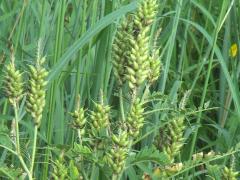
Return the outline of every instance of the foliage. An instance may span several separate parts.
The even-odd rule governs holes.
[[[0,81],[1,85],[0,104],[0,179],[39,179],[100,180],[111,179],[115,180],[126,179],[133,180],[142,179],[146,180],[171,179],[239,179],[240,165],[239,122],[240,116],[239,77],[240,62],[239,47],[240,26],[239,22],[240,12],[240,2],[232,0],[220,0],[216,1],[194,0],[106,0],[102,1],[94,0],[47,0],[34,1],[2,0],[0,4]]]

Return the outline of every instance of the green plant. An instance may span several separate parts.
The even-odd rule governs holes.
[[[0,4],[0,80],[2,91],[0,98],[0,179],[65,179],[74,180],[81,179],[92,180],[179,179],[238,179],[240,170],[239,161],[239,122],[240,112],[239,89],[239,5],[239,1],[217,0],[219,1],[187,0],[168,1],[164,0],[105,0],[31,1],[3,0]]]

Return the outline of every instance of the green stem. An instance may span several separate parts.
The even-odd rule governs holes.
[[[18,157],[23,168],[27,174],[29,178],[29,180],[33,180],[32,175],[25,163],[21,155],[22,154],[18,154]]]
[[[20,146],[19,135],[19,128],[18,121],[20,120],[19,117],[18,113],[19,109],[18,104],[16,100],[13,100],[13,104],[15,116],[15,125],[16,141],[16,153],[18,157],[23,168],[27,174],[29,178],[29,180],[32,180],[32,175],[28,168],[27,169],[26,163],[25,163],[21,154]]]
[[[31,161],[31,165],[30,170],[31,174],[33,174],[34,162],[35,161],[36,147],[37,139],[38,127],[39,126],[35,125],[34,130],[34,134],[33,145],[32,154]]]
[[[227,8],[226,3],[228,1],[223,1],[223,2],[220,14],[218,21],[217,27],[216,28],[214,32],[214,37],[212,46],[212,50],[211,52],[209,64],[208,66],[206,80],[205,80],[203,92],[200,104],[200,112],[198,115],[197,121],[197,125],[201,122],[202,112],[202,111],[204,104],[208,87],[208,85],[212,69],[213,64],[213,60],[215,51],[215,48],[217,44],[218,35],[222,27],[224,22],[225,22],[226,18],[229,13],[231,8]],[[198,131],[198,127],[194,133],[193,138],[191,145],[189,156],[189,159],[191,159],[196,143]],[[228,9],[227,13],[226,11]]]
[[[119,180],[120,179],[118,175],[117,174],[113,174],[112,179],[113,180]]]
[[[120,109],[122,120],[124,123],[125,119],[124,109],[123,100],[123,93],[122,88],[120,88],[119,93]]]
[[[79,128],[77,131],[80,145],[82,145],[82,141],[81,132]]]
[[[15,133],[16,137],[16,148],[17,154],[20,154],[20,149],[19,134],[19,127],[18,123],[19,119],[18,114],[18,110],[19,110],[17,102],[14,101],[13,106],[14,106],[15,120],[15,131],[16,135]]]

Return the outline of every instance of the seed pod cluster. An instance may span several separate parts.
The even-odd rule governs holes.
[[[130,42],[131,48],[128,63],[126,69],[126,78],[131,89],[135,89],[139,86],[147,79],[150,69],[150,62],[149,55],[150,57],[149,40],[150,36],[149,34],[150,26],[156,14],[157,4],[157,2],[153,0],[148,0],[146,1],[141,1],[141,2],[137,11],[134,15],[133,22],[133,36],[131,36]]]
[[[144,122],[144,118],[143,115],[144,109],[141,102],[139,98],[137,98],[133,103],[128,116],[126,122],[127,123],[128,131],[129,135],[133,138],[135,138],[139,135],[140,131],[143,126]]]
[[[115,44],[113,47],[114,57],[113,65],[115,70],[114,73],[118,80],[121,84],[126,81],[131,89],[134,90],[140,86],[148,77],[149,73],[152,67],[154,70],[153,77],[152,81],[154,81],[159,74],[155,71],[160,71],[159,67],[159,63],[154,61],[149,58],[150,54],[149,41],[150,37],[149,32],[150,28],[156,14],[157,4],[157,0],[146,0],[139,3],[139,7],[135,13],[125,22],[124,20],[118,31],[115,38]]]
[[[239,175],[239,172],[233,170],[233,168],[229,168],[225,166],[223,169],[222,174],[223,177],[221,178],[224,180],[237,180],[237,176]]]
[[[123,170],[126,158],[127,158],[129,141],[128,139],[128,135],[126,131],[123,132],[117,136],[115,135],[112,136],[113,145],[109,152],[107,153],[105,158],[107,162],[107,163],[112,169],[114,173],[114,174],[118,174]]]
[[[129,87],[132,89],[134,89],[141,85],[147,77],[148,76],[149,68],[148,54],[149,48],[149,36],[147,35],[149,28],[146,28],[142,31],[140,31],[136,38],[134,38],[130,39],[131,45],[130,57],[126,69],[126,78],[128,82]]]
[[[46,78],[48,74],[47,70],[42,66],[45,61],[45,58],[44,58],[37,60],[36,66],[29,65],[29,71],[30,69],[29,76],[29,80],[27,97],[27,101],[26,106],[27,106],[27,110],[31,115],[35,124],[35,125],[40,126],[41,121],[42,117],[42,113],[45,106],[45,102],[46,90],[45,90],[47,83]]]
[[[153,55],[154,56],[149,56],[149,60],[148,58],[150,68],[149,71],[148,76],[148,80],[150,84],[151,84],[157,80],[159,78],[160,74],[161,62],[158,58],[157,56]]]
[[[91,121],[91,129],[93,134],[95,134],[99,132],[100,130],[109,126],[109,117],[110,107],[107,105],[102,104],[104,103],[95,103],[95,111],[91,111],[90,117]]]
[[[84,109],[79,107],[72,113],[71,114],[71,115],[73,119],[72,125],[75,129],[80,130],[80,134],[83,135],[85,134],[85,127],[87,120],[84,113],[85,113]]]
[[[123,21],[122,22],[118,30],[116,33],[116,34],[113,45],[113,66],[114,74],[116,77],[120,86],[121,85],[125,82],[125,69],[128,57],[129,57],[129,51],[130,47],[129,44],[129,40],[131,37],[131,25],[129,21],[127,20]]]
[[[142,0],[140,3],[140,4],[136,13],[135,14],[135,21],[134,21],[136,25],[140,28],[145,27],[151,25],[156,15],[158,6],[157,1],[158,0]]]
[[[23,93],[23,84],[22,75],[18,69],[17,71],[13,62],[12,62],[6,66],[4,81],[4,88],[6,95],[11,103],[13,103],[13,100],[18,100],[22,97]]]
[[[53,171],[52,176],[54,180],[65,179],[66,179],[66,178],[68,174],[68,168],[67,168],[62,160],[58,160],[55,162],[55,166],[53,166]]]
[[[180,151],[183,145],[184,137],[183,139],[183,134],[185,129],[184,122],[184,116],[181,116],[177,117],[168,124],[166,128],[167,128],[167,130],[166,132],[170,141],[171,142],[169,142],[163,146],[163,152],[165,152],[166,156],[167,154],[171,162],[174,162],[174,158]]]

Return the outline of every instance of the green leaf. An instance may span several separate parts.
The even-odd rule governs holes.
[[[18,179],[20,180],[25,178],[20,178],[20,176],[22,173],[21,169],[16,169],[7,167],[5,164],[1,164],[0,162],[0,175],[1,179],[10,179],[12,180]]]
[[[206,167],[208,171],[208,173],[211,178],[211,179],[220,180],[221,178],[221,171],[219,166],[217,165],[207,165]]]
[[[12,149],[12,144],[11,140],[9,136],[10,132],[6,126],[2,126],[1,128],[0,126],[0,144],[9,148]]]
[[[92,28],[84,34],[82,35],[80,39],[79,39],[71,46],[68,49],[59,60],[57,64],[53,67],[49,76],[48,75],[48,80],[49,82],[53,80],[58,77],[59,74],[71,59],[74,55],[96,35],[102,30],[117,19],[129,12],[133,10],[137,7],[137,2],[135,1],[128,5],[124,6],[117,10],[111,13],[104,17]],[[74,59],[77,60],[79,59]]]
[[[156,149],[157,148],[153,146],[151,147],[146,147],[141,150],[138,154],[130,155],[130,158],[129,156],[128,161],[129,165],[132,165],[143,162],[154,162],[160,165],[166,165],[170,163],[170,160],[166,154],[162,152],[158,152],[160,151]]]

